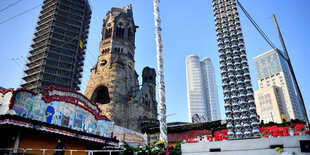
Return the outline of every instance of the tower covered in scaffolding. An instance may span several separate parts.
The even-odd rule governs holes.
[[[23,78],[24,82],[20,85],[35,92],[40,92],[42,88],[45,88],[51,85],[61,88],[69,88],[75,90],[80,90],[79,85],[81,84],[81,80],[84,62],[84,58],[88,35],[88,31],[91,17],[91,9],[88,0],[44,0],[36,28],[36,31],[34,35],[33,42],[30,49],[28,59],[29,60],[26,64],[25,74]]]
[[[237,7],[236,0],[213,0],[213,7],[218,47],[220,66],[221,71],[223,92],[224,92],[225,112],[227,121],[228,135],[230,139],[237,139],[257,137],[259,132],[258,127],[258,122],[255,104],[249,69],[243,36]]]

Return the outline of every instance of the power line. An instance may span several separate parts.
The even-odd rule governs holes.
[[[250,21],[262,36],[272,48],[276,48],[275,46],[266,35],[256,23],[253,19],[241,4],[238,0],[237,2],[241,9],[245,14]]]
[[[97,60],[88,49],[86,49],[91,56],[95,61]]]
[[[23,12],[19,14],[9,18],[9,19],[6,20],[1,22],[0,24],[3,24],[13,19],[26,13],[37,8],[38,7],[42,5],[43,4],[40,4],[36,6]]]
[[[238,0],[237,1],[237,2],[241,9],[245,14],[246,16],[257,30],[265,40],[272,48],[276,50],[276,52],[282,56],[283,58],[287,60],[287,58],[278,50],[276,49],[278,49],[266,35],[257,24],[249,14],[246,10],[241,4]]]
[[[21,70],[23,70],[22,67],[23,66],[19,66],[21,65],[15,60],[19,58],[12,58],[13,62],[14,60],[15,62]]]
[[[2,12],[7,9],[15,5],[21,1],[22,0],[19,0],[14,3],[0,10],[0,12]]]

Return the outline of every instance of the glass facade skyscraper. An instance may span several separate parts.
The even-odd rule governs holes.
[[[210,58],[204,58],[201,62],[198,56],[194,55],[191,55],[186,58],[186,67],[187,87],[188,103],[189,117],[189,121],[196,122],[200,122],[220,120],[220,113],[218,99],[217,88],[215,78],[214,69]]]
[[[259,90],[255,91],[255,97],[257,109],[260,116],[260,120],[264,120],[264,122],[268,122],[273,121],[280,123],[282,122],[282,117],[288,121],[291,119],[299,119],[303,121],[304,117],[302,113],[300,102],[299,104],[292,81],[290,72],[289,71],[288,66],[284,58],[273,49],[260,55],[254,58],[255,67],[258,80]],[[276,99],[268,104],[265,103],[263,95],[270,87],[274,87],[275,91],[274,91]]]
[[[21,86],[36,92],[40,92],[42,88],[45,88],[51,85],[62,88],[69,88],[75,90],[80,90],[79,86],[81,83],[82,74],[84,62],[83,64],[88,35],[88,31],[91,17],[91,9],[88,0],[44,0],[42,6],[42,7],[31,47],[28,58],[29,62],[26,64],[27,68],[25,71],[25,75],[23,78],[24,82]]]

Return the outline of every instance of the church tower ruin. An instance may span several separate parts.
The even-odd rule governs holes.
[[[91,76],[86,87],[85,94],[88,98],[100,105],[104,115],[113,120],[115,124],[123,127],[138,131],[142,128],[141,122],[145,122],[145,119],[157,120],[157,104],[155,94],[155,80],[156,74],[154,69],[153,77],[151,77],[144,83],[141,89],[140,88],[138,79],[138,75],[135,70],[135,62],[134,58],[135,52],[135,33],[138,26],[135,25],[133,18],[132,5],[122,8],[124,9],[116,8],[112,8],[106,15],[105,19],[103,20],[102,33],[102,38],[100,43],[98,61],[91,70]],[[150,67],[147,73],[150,76]],[[144,99],[146,95],[148,98]],[[147,90],[144,86],[148,87]]]

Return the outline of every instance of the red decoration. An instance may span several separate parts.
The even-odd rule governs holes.
[[[15,90],[12,88],[10,88],[6,90],[4,89],[0,89],[0,93],[4,95],[9,92],[13,92]]]

